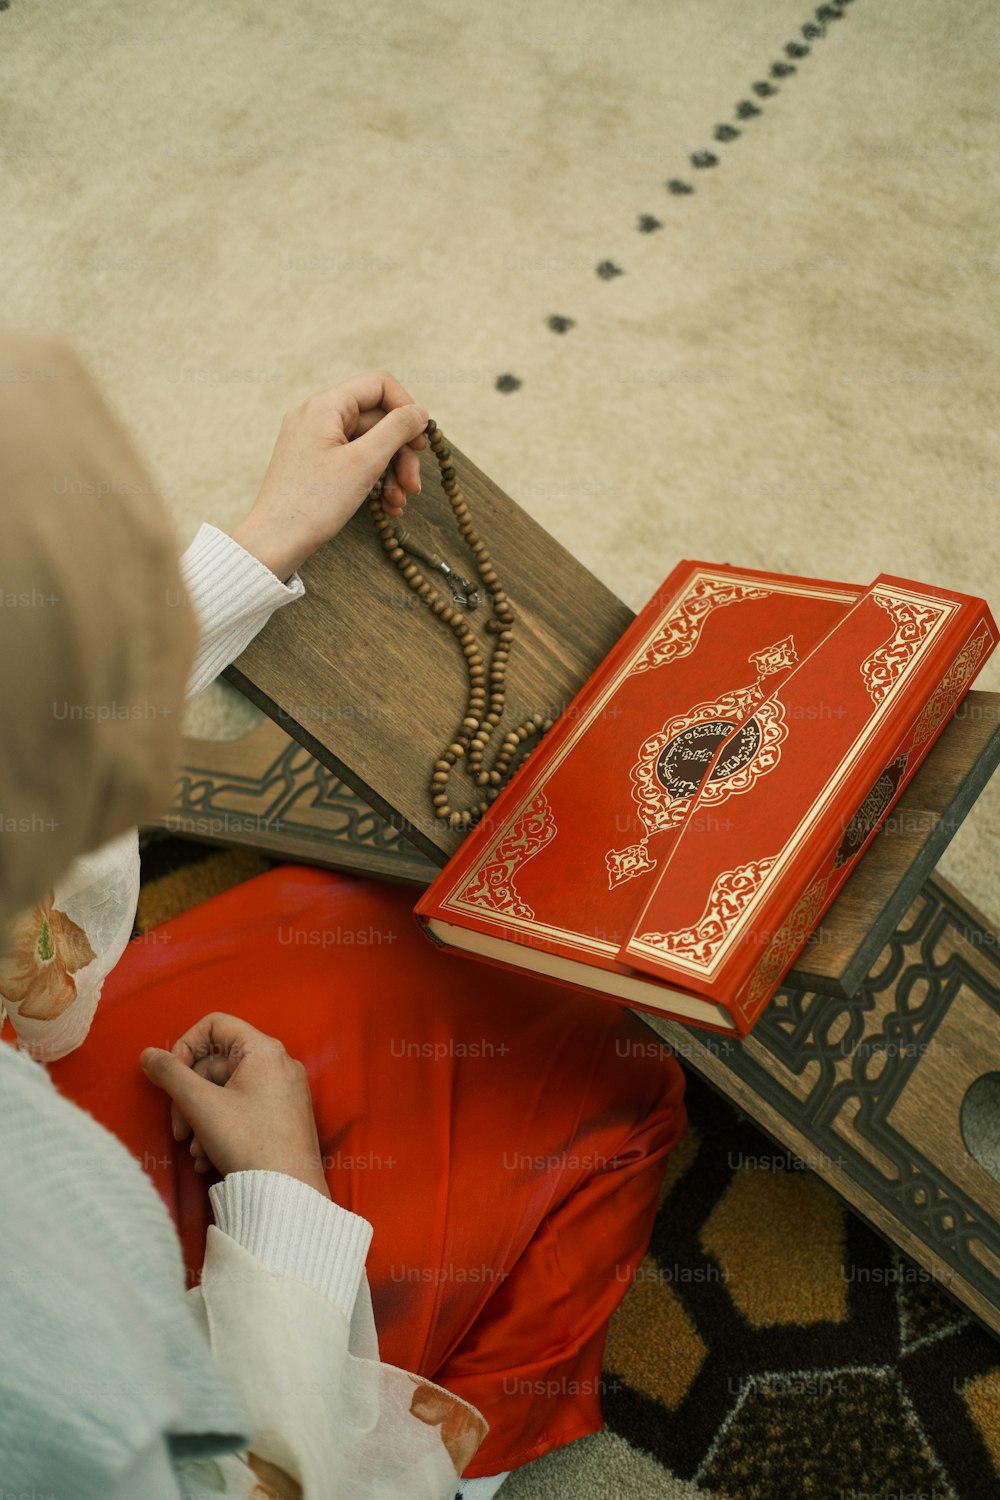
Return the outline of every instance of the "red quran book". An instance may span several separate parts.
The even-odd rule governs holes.
[[[996,629],[983,602],[891,578],[870,588],[686,561],[669,576],[421,898],[415,915],[434,939],[496,963],[526,969],[712,1030],[745,1035],[996,642]]]

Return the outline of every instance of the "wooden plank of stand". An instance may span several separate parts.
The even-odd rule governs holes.
[[[215,741],[186,737],[171,806],[155,828],[207,843],[246,848],[285,861],[320,865],[347,873],[402,882],[423,889],[433,878],[438,868],[271,719],[266,718],[250,732],[235,740]]]
[[[966,696],[819,925],[785,982],[801,989],[849,996],[854,994],[875,963],[884,944],[937,863],[944,850],[1000,762],[1000,694],[973,690]]]
[[[438,866],[444,866],[464,837],[435,816],[428,790],[433,763],[460,727],[469,695],[466,662],[456,637],[411,591],[383,551],[368,506],[364,504],[332,543],[317,550],[300,570],[307,594],[291,607],[279,610],[224,675]],[[452,460],[472,517],[518,617],[505,681],[506,709],[492,744],[536,711],[554,719],[627,628],[634,615],[620,600],[452,445]],[[405,525],[415,543],[439,552],[461,574],[474,569],[441,483],[438,462],[428,448],[421,456],[422,494],[409,504]],[[484,794],[457,766],[447,789],[452,809],[474,806]],[[495,641],[484,629],[488,611],[483,607],[467,616],[487,664]]]
[[[894,959],[866,978],[855,1000],[782,988],[747,1039],[732,1040],[645,1013],[637,1017],[684,1061],[804,1165],[817,1173],[861,1216],[925,1270],[926,1278],[951,1295],[1000,1337],[1000,1167],[989,1122],[995,1093],[974,1101],[974,1091],[992,1088],[994,1060],[1000,1053],[1000,936],[948,883],[936,875],[919,889],[890,938]],[[976,1114],[986,1127],[975,1129]]]

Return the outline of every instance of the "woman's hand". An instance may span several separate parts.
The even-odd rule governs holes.
[[[192,1136],[190,1149],[197,1172],[207,1172],[212,1165],[222,1174],[244,1170],[270,1170],[297,1178],[329,1197],[305,1066],[288,1055],[280,1041],[227,1014],[213,1012],[192,1026],[169,1052],[158,1048],[146,1048],[139,1061],[148,1078],[171,1097],[173,1135],[180,1142]]]
[[[316,548],[333,537],[353,515],[383,471],[388,470],[382,500],[387,516],[400,516],[408,494],[420,493],[419,452],[428,445],[423,431],[429,416],[388,372],[374,371],[351,379],[306,400],[285,415],[260,492],[247,516],[230,534],[285,582]]]

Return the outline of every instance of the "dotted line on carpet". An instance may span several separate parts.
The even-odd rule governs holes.
[[[835,0],[817,7],[814,17],[800,28],[804,41],[790,41],[784,48],[785,57],[772,63],[769,78],[786,79],[798,71],[796,64],[811,53],[810,44],[825,37],[828,23],[842,18],[852,0]],[[712,149],[703,149],[690,154],[690,164],[697,172],[719,165],[720,157]],[[761,104],[744,97],[735,107],[734,118],[744,123],[762,114]],[[735,124],[724,122],[715,126],[714,141],[725,146],[739,138],[743,132]],[[596,275],[609,282],[625,274],[624,268],[608,258],[596,265]],[[666,191],[678,198],[695,193],[694,183],[675,176],[665,183]],[[501,393],[508,394],[520,389],[523,383],[517,375],[507,372],[496,377],[495,388]],[[576,320],[562,314],[551,314],[546,324],[553,333],[564,334],[576,326]],[[777,85],[765,78],[750,85],[750,92],[760,100],[771,98],[779,92]],[[663,221],[650,212],[638,216],[637,228],[640,233],[651,233],[664,228]]]

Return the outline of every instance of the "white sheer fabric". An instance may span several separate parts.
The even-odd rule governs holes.
[[[488,1426],[477,1410],[441,1388],[380,1361],[367,1279],[363,1278],[349,1327],[343,1313],[305,1283],[267,1270],[232,1239],[211,1228],[202,1285],[187,1294],[197,1304],[218,1365],[241,1396],[252,1418],[255,1433],[253,1458],[234,1457],[181,1467],[184,1491],[196,1500],[220,1493],[261,1500],[260,1459],[296,1477],[305,1495],[344,1500],[452,1500],[458,1477],[479,1446]]]

